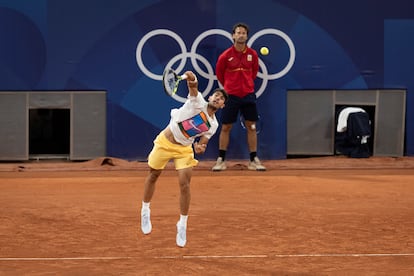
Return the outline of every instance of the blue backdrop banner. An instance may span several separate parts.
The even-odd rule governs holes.
[[[407,0],[383,1],[342,1],[259,0],[253,16],[251,1],[147,0],[110,0],[68,1],[40,0],[36,1],[2,0],[0,4],[0,90],[103,90],[107,91],[107,155],[132,160],[146,160],[156,134],[168,124],[170,109],[181,105],[185,98],[185,91],[180,91],[172,99],[164,94],[161,79],[164,68],[170,65],[179,71],[192,70],[198,75],[201,91],[206,98],[212,90],[219,86],[215,73],[215,64],[219,54],[232,44],[231,31],[233,24],[243,21],[250,26],[249,46],[258,51],[263,45],[271,49],[268,56],[259,55],[260,69],[256,83],[261,129],[258,135],[258,154],[263,159],[286,159],[286,91],[290,89],[407,89],[405,155],[414,155],[414,79],[411,72],[414,67],[414,2]],[[248,157],[245,131],[241,122],[232,129],[228,158],[243,159]],[[218,135],[216,133],[202,159],[216,159],[218,151]]]

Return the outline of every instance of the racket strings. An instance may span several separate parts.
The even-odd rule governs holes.
[[[178,90],[179,84],[181,80],[186,79],[186,75],[181,76],[177,74],[174,70],[170,68],[165,70],[163,76],[163,84],[165,92],[170,96],[174,95]]]
[[[175,77],[174,79],[174,74],[170,73],[168,73],[165,78],[164,81],[165,86],[170,93],[173,93],[176,82]]]

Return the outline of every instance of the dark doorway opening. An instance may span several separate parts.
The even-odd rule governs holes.
[[[29,155],[46,155],[51,157],[68,156],[70,152],[70,109],[29,109]]]

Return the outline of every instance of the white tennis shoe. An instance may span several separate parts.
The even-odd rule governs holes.
[[[255,157],[254,160],[249,162],[248,168],[249,170],[262,171],[266,171],[266,167],[262,165],[258,157]]]
[[[222,171],[227,169],[225,162],[222,157],[218,157],[216,163],[212,168],[212,171]]]
[[[150,209],[148,208],[142,208],[141,211],[141,229],[144,234],[148,234],[151,233],[152,229],[152,226],[150,218]]]
[[[182,247],[184,247],[186,244],[186,227],[182,225],[178,222],[177,223],[177,229],[176,242],[177,246]]]

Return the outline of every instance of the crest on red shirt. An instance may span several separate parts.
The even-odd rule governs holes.
[[[247,56],[247,61],[252,61],[252,56],[253,55],[249,54]]]

